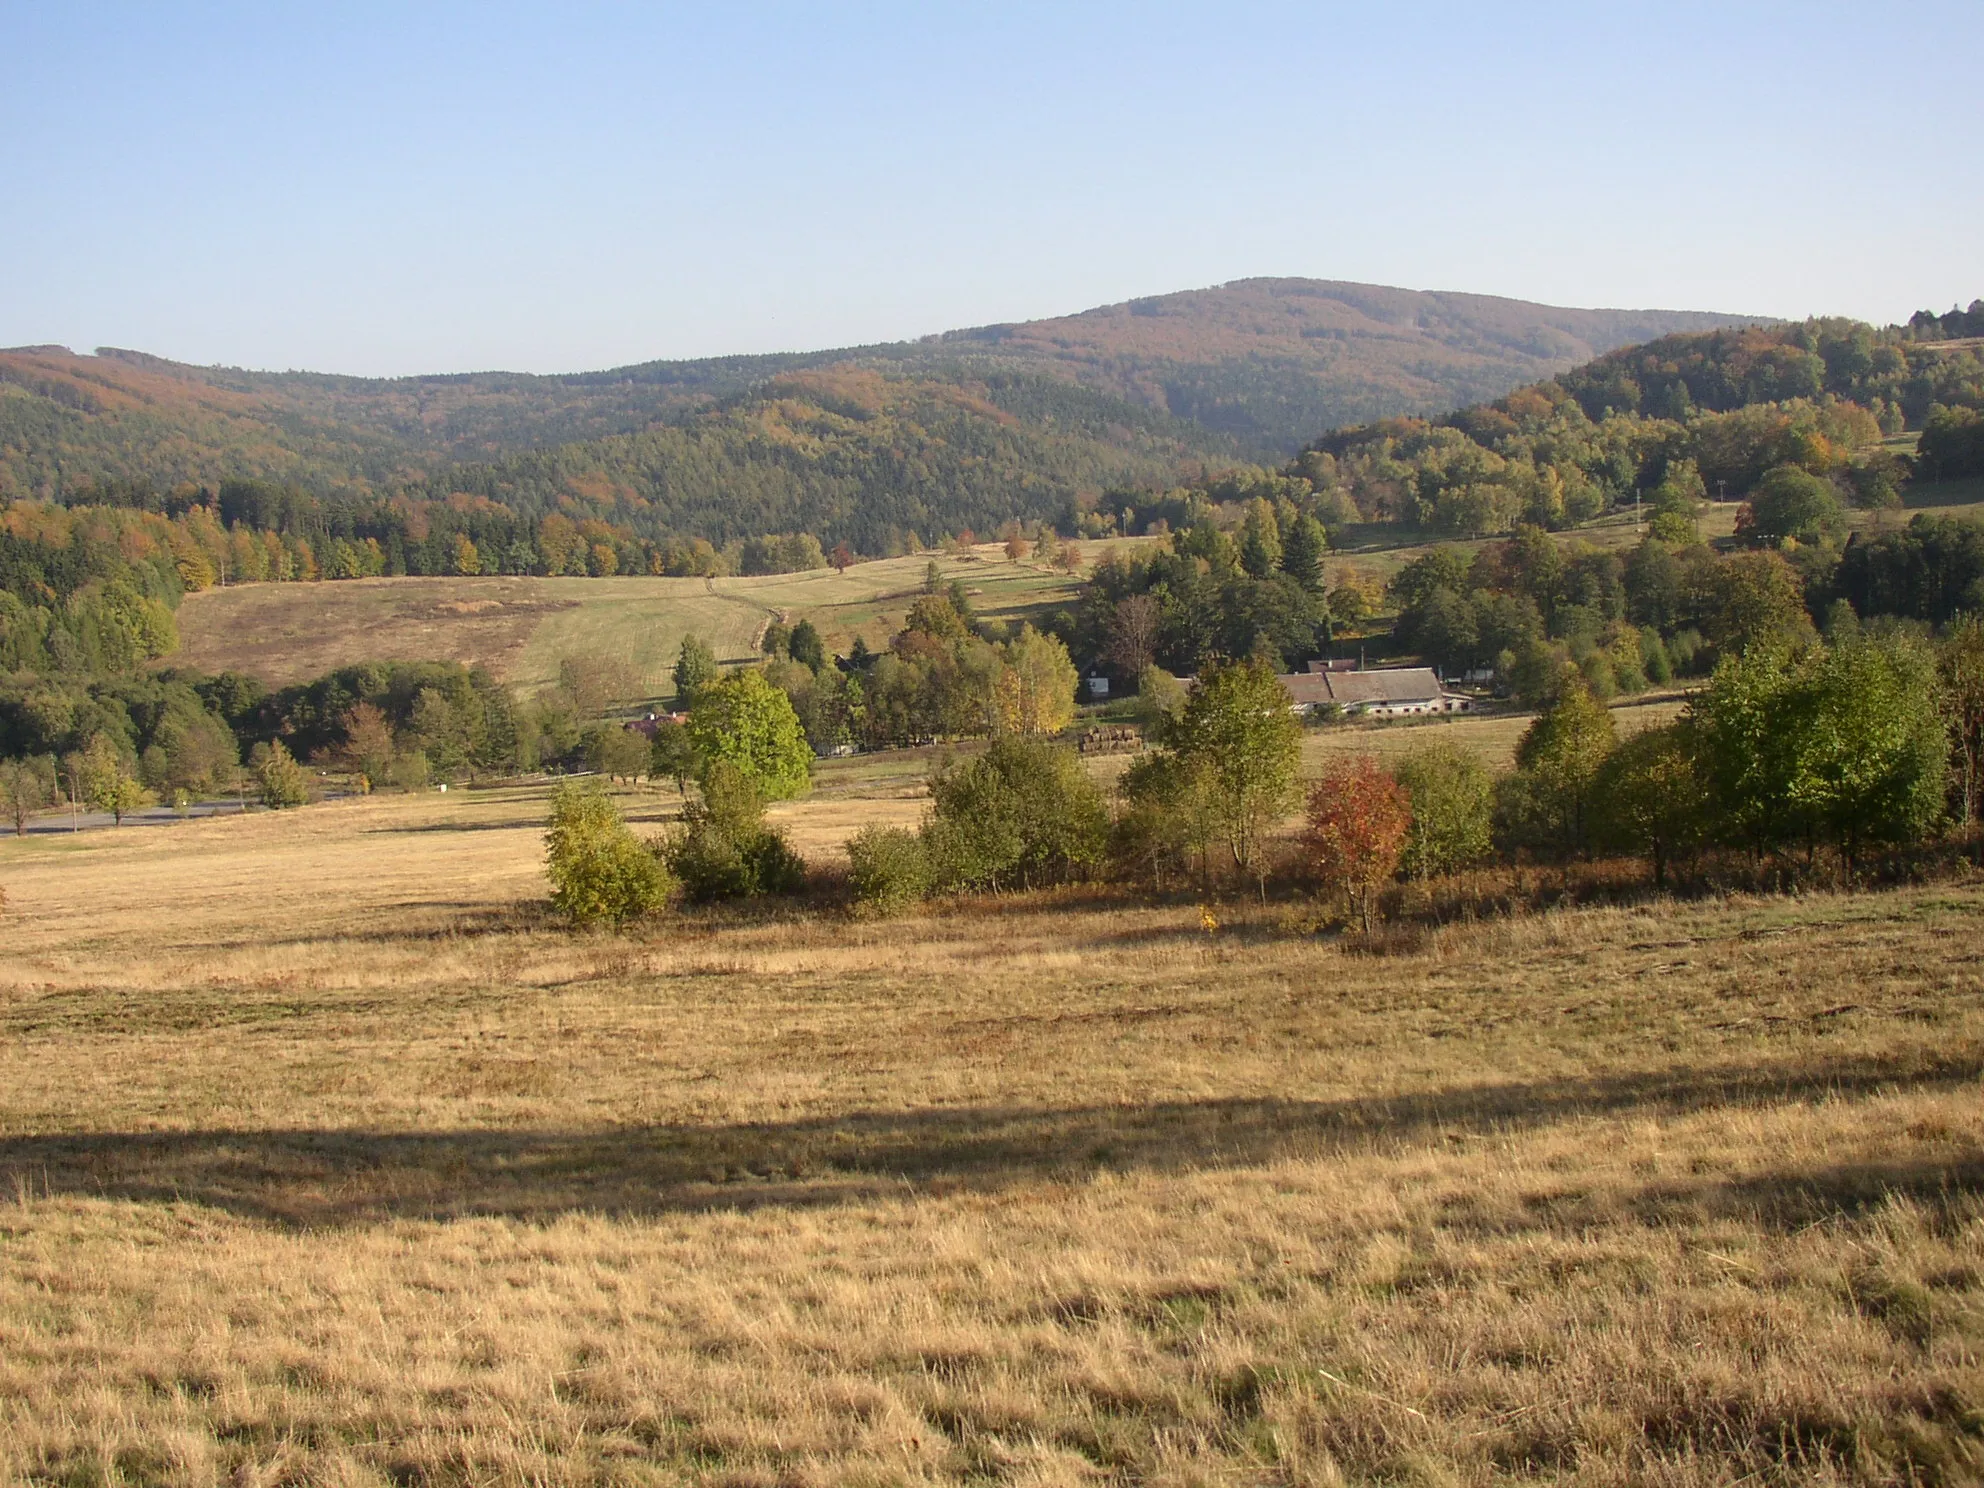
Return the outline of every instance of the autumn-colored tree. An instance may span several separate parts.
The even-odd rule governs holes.
[[[128,771],[122,757],[106,737],[99,734],[91,739],[81,756],[79,784],[83,798],[95,810],[111,814],[115,823],[121,826],[122,816],[151,803],[153,798]]]
[[[830,562],[838,573],[844,573],[855,561],[855,555],[846,542],[840,542],[834,547],[830,556]]]
[[[1162,620],[1162,607],[1157,597],[1150,594],[1132,594],[1118,601],[1109,615],[1106,632],[1104,655],[1124,676],[1139,677],[1152,662],[1158,645]]]
[[[53,758],[36,758],[0,760],[0,807],[13,823],[17,836],[24,836],[26,821],[36,811],[53,803],[56,793],[56,773]]]
[[[1008,734],[1054,734],[1065,728],[1072,719],[1078,676],[1065,645],[1056,637],[1042,634],[1023,624],[1020,635],[1004,647],[1003,666],[995,682],[994,695],[997,731]]]
[[[344,751],[353,768],[371,784],[383,784],[390,778],[395,752],[395,739],[390,723],[382,710],[372,703],[360,701],[346,714],[344,722],[346,740]]]
[[[1366,933],[1372,929],[1372,898],[1397,871],[1411,825],[1411,802],[1404,788],[1373,759],[1367,756],[1335,764],[1309,793],[1304,844],[1309,865],[1325,891],[1347,896]]]

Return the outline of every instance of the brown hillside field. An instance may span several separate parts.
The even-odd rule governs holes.
[[[1966,1483],[1984,1478],[1984,948],[1984,881],[1883,893],[1594,909],[1445,928],[1412,953],[1375,958],[1301,932],[1293,910],[1201,912],[1086,895],[988,902],[873,924],[814,910],[665,918],[624,937],[570,935],[541,911],[539,790],[370,799],[166,827],[0,842],[0,1482],[82,1484],[1011,1484]],[[913,786],[872,765],[783,810],[814,852],[863,816],[915,817]]]
[[[177,613],[182,644],[169,663],[207,671],[240,670],[276,686],[307,680],[344,665],[373,660],[453,660],[486,667],[501,680],[530,691],[556,681],[561,658],[590,651],[629,659],[656,697],[671,691],[670,675],[684,634],[695,630],[729,663],[754,660],[768,620],[811,618],[829,645],[844,650],[858,633],[877,649],[901,626],[935,560],[944,582],[963,581],[982,617],[1014,622],[1076,602],[1078,579],[1031,563],[1011,563],[989,542],[963,556],[924,554],[857,564],[840,574],[830,569],[760,577],[662,578],[402,577],[299,584],[255,584],[211,589],[186,597]],[[1113,549],[1132,550],[1149,544],[1146,538],[1082,544],[1090,561]]]

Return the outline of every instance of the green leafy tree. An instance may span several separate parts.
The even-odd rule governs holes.
[[[1597,774],[1614,747],[1616,736],[1612,716],[1579,680],[1568,681],[1558,701],[1534,720],[1517,745],[1515,774],[1498,790],[1504,840],[1560,853],[1583,852],[1589,845],[1589,818]]]
[[[1196,874],[1202,892],[1210,893],[1213,849],[1221,842],[1222,826],[1215,776],[1203,760],[1187,759],[1164,749],[1141,753],[1124,772],[1118,787],[1123,806],[1111,831],[1111,856],[1120,877],[1151,882],[1161,894],[1170,874]]]
[[[1421,880],[1466,868],[1485,859],[1492,852],[1493,779],[1475,752],[1452,743],[1435,743],[1410,751],[1392,772],[1410,802],[1411,819],[1400,866],[1410,876]]]
[[[83,798],[93,810],[111,814],[115,823],[121,826],[123,816],[152,803],[154,798],[128,770],[122,757],[107,737],[99,733],[89,741],[81,756],[79,782]]]
[[[1789,726],[1794,708],[1788,698],[1794,679],[1788,655],[1780,649],[1761,648],[1727,657],[1717,667],[1707,687],[1692,699],[1685,714],[1698,770],[1707,786],[1720,836],[1760,854],[1794,834],[1793,789],[1798,768],[1797,741]]]
[[[1700,599],[1706,636],[1724,655],[1758,648],[1789,648],[1810,637],[1812,629],[1804,604],[1804,585],[1798,574],[1780,553],[1770,552],[1737,553],[1713,565],[1704,573],[1705,592]]]
[[[1251,578],[1265,579],[1282,565],[1283,548],[1277,515],[1272,504],[1263,498],[1255,498],[1248,505],[1239,540],[1239,564]]]
[[[264,805],[272,809],[288,809],[305,805],[309,798],[308,781],[304,771],[281,740],[275,740],[263,751],[256,772],[258,794]]]
[[[1792,695],[1795,703],[1791,727],[1799,747],[1792,793],[1794,810],[1837,844],[1849,875],[1868,845],[1912,842],[1928,831],[1943,813],[1948,753],[1945,726],[1937,708],[1934,661],[1924,646],[1911,637],[1853,640],[1807,657]]]
[[[660,909],[674,888],[664,866],[653,851],[634,836],[596,782],[567,781],[553,792],[546,844],[553,907],[576,925],[619,924]]]
[[[1944,713],[1951,741],[1952,790],[1960,821],[1967,827],[1977,822],[1984,804],[1984,618],[1972,615],[1959,620],[1942,644],[1937,657]]]
[[[787,644],[787,652],[791,659],[817,672],[823,671],[828,664],[824,646],[818,630],[810,619],[801,619],[792,628]]]
[[[677,709],[684,710],[692,709],[701,689],[719,678],[721,674],[713,649],[698,635],[693,632],[683,635],[673,673]]]
[[[1270,666],[1255,660],[1215,667],[1203,674],[1171,731],[1171,748],[1180,756],[1206,769],[1215,784],[1222,832],[1236,872],[1264,874],[1266,837],[1290,810],[1294,799],[1300,731],[1289,697]]]
[[[813,755],[790,699],[759,671],[746,671],[698,686],[687,728],[690,739],[705,762],[727,761],[748,777],[767,800],[787,799],[803,794],[809,783]]]
[[[1668,867],[1675,853],[1690,850],[1701,841],[1709,825],[1709,801],[1696,762],[1696,747],[1686,726],[1675,724],[1641,731],[1622,742],[1600,767],[1593,793],[1593,838],[1599,845],[1644,855],[1651,861],[1656,886],[1666,886]]]
[[[685,725],[671,718],[662,718],[656,722],[651,740],[649,773],[652,777],[672,779],[680,792],[686,796],[689,780],[700,778],[705,762]]]
[[[594,726],[586,735],[586,760],[591,769],[612,779],[634,780],[649,771],[651,760],[651,745],[643,735],[622,725],[607,723]]]
[[[1770,470],[1753,493],[1748,508],[1739,521],[1739,532],[1755,541],[1772,542],[1789,539],[1812,544],[1838,535],[1845,527],[1845,511],[1832,482],[1789,463]]]
[[[1321,523],[1313,515],[1301,515],[1290,527],[1282,544],[1281,569],[1305,589],[1313,593],[1321,592],[1323,585],[1323,557],[1328,545],[1328,537]],[[1344,616],[1354,620],[1357,616]]]

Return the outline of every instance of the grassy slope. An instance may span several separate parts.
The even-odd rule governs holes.
[[[934,558],[946,580],[962,579],[982,615],[1007,620],[1073,600],[1077,583],[1061,573],[1006,562],[996,545],[985,544],[968,559],[926,555],[858,564],[847,570],[717,580],[641,578],[583,579],[496,578],[363,580],[303,585],[249,585],[188,596],[178,614],[182,645],[171,661],[211,671],[238,668],[276,685],[314,677],[338,665],[371,659],[453,659],[487,666],[503,679],[528,689],[554,681],[561,656],[599,651],[631,659],[657,693],[664,691],[683,635],[692,629],[703,635],[726,661],[748,660],[769,616],[813,619],[830,645],[844,650],[858,633],[878,648],[901,624]],[[1084,544],[1091,559],[1114,547],[1134,550],[1149,539]]]
[[[1532,1477],[1608,1483],[1976,1481],[1984,1390],[1984,1126],[1975,1094],[1984,1059],[1983,887],[1579,912],[1443,930],[1422,953],[1378,961],[1258,924],[1202,934],[1195,909],[1015,903],[879,926],[795,918],[667,925],[633,940],[569,938],[538,918],[540,797],[505,792],[344,802],[297,814],[0,845],[9,926],[0,986],[0,1470],[36,1481],[1029,1482],[1485,1483]],[[829,791],[794,814],[852,809]]]

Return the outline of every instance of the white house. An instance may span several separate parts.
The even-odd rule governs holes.
[[[1470,711],[1474,700],[1448,691],[1431,668],[1389,668],[1366,671],[1312,670],[1278,678],[1289,693],[1296,711],[1305,713],[1332,706],[1347,714],[1370,717],[1448,714]]]

